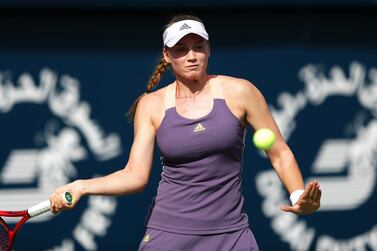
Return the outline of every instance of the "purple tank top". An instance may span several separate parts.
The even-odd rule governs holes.
[[[157,196],[154,198],[147,217],[147,227],[178,233],[189,234],[211,234],[228,232],[248,227],[248,218],[243,209],[242,182],[242,163],[245,129],[241,124],[239,120],[229,109],[224,99],[215,98],[211,112],[205,116],[198,119],[189,119],[178,114],[175,107],[168,108],[157,132],[156,139],[160,152],[163,170],[157,192]]]

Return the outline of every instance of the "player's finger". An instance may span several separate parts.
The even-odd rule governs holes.
[[[318,195],[320,188],[318,183],[316,183],[314,187],[313,197],[313,201],[316,201],[318,197]]]
[[[64,199],[64,194],[63,192],[59,192],[58,196],[59,204],[59,208],[61,209],[65,207],[66,207],[66,203]]]
[[[322,193],[321,189],[318,187],[318,190],[314,199],[315,202],[320,203],[320,201]]]
[[[295,212],[295,208],[291,206],[285,205],[284,205],[280,207],[281,210],[287,212]]]
[[[311,182],[313,183],[310,183],[310,189],[309,193],[308,198],[309,201],[313,201],[315,196],[316,196],[317,190],[318,192],[317,186],[315,182]]]
[[[308,199],[310,192],[311,188],[311,184],[309,183],[306,187],[301,197],[299,198],[302,199]]]
[[[59,213],[58,212],[58,208],[55,200],[55,194],[51,196],[50,199],[51,207],[51,211],[55,214]]]
[[[63,204],[61,200],[61,196],[60,195],[61,193],[58,189],[53,195],[51,200],[53,212],[58,213],[62,210],[63,206]]]
[[[51,194],[49,198],[50,202],[50,206],[52,211],[54,212],[55,204],[55,199],[54,195],[56,194]]]
[[[311,182],[310,184],[309,182],[308,189],[308,194],[307,198],[310,200],[313,200],[315,193],[316,187],[315,189],[316,185],[315,182]]]

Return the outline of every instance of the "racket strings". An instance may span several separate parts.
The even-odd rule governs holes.
[[[0,251],[8,251],[8,246],[9,238],[7,229],[2,221],[0,219]]]

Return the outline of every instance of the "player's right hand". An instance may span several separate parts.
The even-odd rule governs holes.
[[[63,186],[56,189],[54,193],[52,193],[49,199],[50,199],[51,205],[51,210],[54,214],[58,214],[61,211],[65,209],[70,209],[74,207],[80,199],[83,194],[83,188],[82,190],[81,180],[77,180],[73,182]],[[72,203],[67,203],[66,199],[64,197],[66,192],[69,192],[72,196]]]

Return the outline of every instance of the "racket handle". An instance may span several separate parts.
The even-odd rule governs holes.
[[[71,205],[73,202],[73,198],[72,194],[66,191],[66,193],[65,191],[62,195],[64,200],[67,205]]]
[[[28,209],[28,213],[31,218],[42,214],[50,211],[51,209],[51,204],[50,200],[46,200],[33,206]],[[68,192],[64,192],[63,195],[64,200],[67,205],[71,205],[73,201],[73,199],[72,195]]]
[[[31,218],[42,214],[47,212],[50,211],[51,204],[50,200],[45,200],[47,201],[44,201],[31,207],[28,209],[28,213]]]

